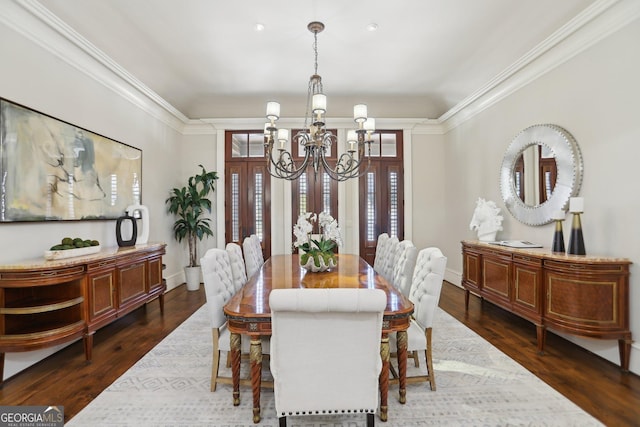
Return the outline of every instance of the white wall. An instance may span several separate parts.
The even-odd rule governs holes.
[[[143,110],[59,57],[29,40],[10,27],[0,18],[0,57],[4,58],[0,71],[0,96],[143,150],[142,202],[150,208],[150,241],[163,241],[169,243],[167,256],[163,259],[169,266],[168,270],[174,270],[179,263],[175,258],[182,255],[182,251],[173,241],[171,235],[171,219],[165,213],[164,200],[181,172],[181,135]],[[42,257],[45,250],[66,235],[80,236],[99,240],[104,246],[116,246],[115,221],[78,221],[74,222],[23,223],[19,224],[6,223],[0,224],[0,263],[5,264],[27,259]],[[4,378],[9,377],[59,348],[59,347],[23,353],[10,353],[6,355]],[[40,25],[35,19],[32,23],[34,31]]]
[[[449,206],[445,203],[446,189],[446,167],[445,156],[447,152],[445,148],[444,136],[435,134],[417,135],[413,134],[411,152],[405,152],[405,156],[413,161],[412,176],[413,188],[410,194],[405,193],[405,198],[411,198],[413,204],[412,227],[412,242],[420,249],[438,245],[450,238],[442,224],[446,222]]]
[[[640,155],[640,79],[640,50],[636,47],[640,36],[640,21],[636,20],[508,97],[446,133],[442,149],[437,142],[437,138],[427,138],[414,145],[414,158],[419,159],[418,151],[445,158],[440,183],[445,190],[442,203],[446,212],[444,218],[437,202],[431,207],[416,194],[427,186],[415,185],[415,240],[419,242],[435,241],[448,257],[449,275],[460,277],[462,266],[460,240],[477,238],[469,228],[469,223],[478,197],[494,200],[504,210],[504,231],[498,233],[498,239],[524,239],[550,246],[554,230],[552,224],[536,227],[521,224],[510,215],[501,200],[499,185],[499,172],[504,151],[519,131],[533,124],[552,123],[562,126],[574,135],[581,149],[584,161],[584,178],[580,195],[585,198],[585,210],[582,220],[586,249],[589,254],[628,258],[634,263],[631,267],[630,306],[631,331],[640,334],[640,222],[638,218],[640,196],[634,176]],[[569,337],[567,338],[615,363],[619,363],[618,343],[614,340],[591,340]],[[428,168],[414,167],[415,182],[430,182],[435,178]],[[630,370],[640,374],[640,346],[635,342],[632,350]],[[420,224],[418,212],[428,211],[430,218],[441,222],[438,230]],[[564,226],[566,240],[570,229],[569,214]],[[433,239],[421,233],[433,232]]]

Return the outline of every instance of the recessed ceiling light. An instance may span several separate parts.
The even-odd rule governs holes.
[[[264,24],[260,23],[256,23],[254,26],[254,30],[257,32],[260,32],[264,30],[265,28]]]
[[[366,29],[371,32],[375,32],[378,28],[378,24],[374,23],[371,23],[366,26]]]

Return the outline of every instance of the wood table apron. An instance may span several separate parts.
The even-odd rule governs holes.
[[[272,289],[297,288],[376,288],[384,290],[387,295],[387,306],[384,313],[380,353],[383,364],[379,379],[380,395],[380,420],[387,421],[390,352],[389,345],[389,332],[397,332],[399,383],[399,402],[406,403],[407,330],[410,323],[410,317],[413,312],[413,304],[391,285],[358,255],[338,254],[338,268],[322,273],[309,273],[300,267],[298,255],[273,255],[255,275],[251,277],[242,289],[231,298],[224,308],[231,334],[231,354],[233,385],[233,405],[238,406],[240,402],[240,349],[241,335],[247,335],[251,338],[250,355],[251,379],[253,398],[253,423],[260,422],[260,395],[262,363],[262,352],[260,336],[271,336],[271,317],[269,305],[269,294]]]

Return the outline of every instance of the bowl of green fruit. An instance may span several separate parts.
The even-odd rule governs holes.
[[[52,246],[49,250],[44,252],[44,256],[46,260],[54,260],[93,254],[99,252],[101,248],[99,241],[88,239],[65,237],[57,244]]]

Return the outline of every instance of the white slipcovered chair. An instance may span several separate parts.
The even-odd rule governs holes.
[[[256,255],[256,257],[259,261],[261,265],[264,263],[264,255],[262,249],[260,238],[257,235],[253,234],[250,236]]]
[[[383,271],[384,264],[386,259],[386,254],[387,244],[390,238],[388,233],[383,233],[378,236],[374,261],[374,265],[373,266],[375,271],[379,273]]]
[[[409,353],[424,350],[427,369],[427,375],[407,377],[407,383],[426,381],[430,383],[431,390],[436,390],[435,376],[432,361],[432,334],[433,320],[440,297],[447,259],[437,247],[424,248],[418,253],[409,298],[414,305],[414,313],[408,331],[407,349]],[[390,350],[397,352],[396,334],[390,334]],[[417,358],[414,359],[418,367]]]
[[[224,306],[236,292],[234,285],[231,265],[228,252],[223,249],[212,248],[207,251],[200,261],[204,283],[206,302],[210,316],[212,329],[213,347],[212,359],[211,392],[215,391],[218,383],[232,384],[232,378],[218,376],[221,351],[230,352],[230,333],[227,327],[227,322],[223,310]],[[248,354],[250,348],[249,339],[241,340],[241,353]],[[269,340],[266,336],[262,341],[263,353],[269,354]]]
[[[270,293],[269,301],[272,319],[271,355],[270,366],[274,381],[275,406],[281,427],[286,425],[286,416],[367,413],[367,426],[373,426],[379,398],[378,384],[381,368],[380,345],[383,316],[387,298],[384,291],[377,289],[332,288],[328,289],[277,289]]]
[[[393,277],[393,271],[395,260],[399,256],[398,252],[399,240],[397,236],[393,236],[387,241],[386,249],[384,267],[381,273],[380,273],[391,285]]]
[[[225,248],[229,256],[231,267],[234,286],[236,292],[247,282],[247,278],[246,269],[242,253],[242,249],[238,244],[234,243],[228,243]]]
[[[396,252],[398,256],[397,260],[394,264],[393,268],[392,283],[395,288],[399,290],[405,297],[409,297],[412,280],[418,252],[414,244],[409,240],[404,240],[398,244]]]
[[[243,240],[242,247],[243,250],[247,276],[249,278],[253,276],[260,268],[265,263],[259,238],[255,234],[247,237]]]

